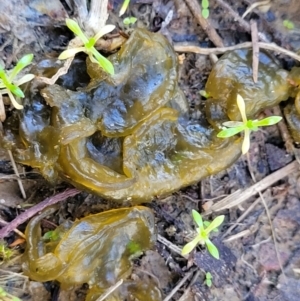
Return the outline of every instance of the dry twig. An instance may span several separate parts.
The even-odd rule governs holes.
[[[17,177],[17,181],[23,198],[26,199],[26,195],[22,181],[20,178],[18,170],[14,159],[11,151],[9,149],[8,151],[8,155],[9,153],[10,160],[12,164],[13,169]]]
[[[47,207],[48,207],[64,200],[70,197],[72,197],[80,193],[80,191],[74,188],[72,189],[68,189],[63,192],[62,192],[51,197],[46,198],[45,200],[27,210],[18,216],[12,221],[5,226],[0,230],[0,239],[5,237],[9,235],[9,233],[15,229],[20,225],[25,222],[30,218]]]
[[[239,44],[232,46],[225,47],[211,48],[202,48],[191,44],[185,43],[176,43],[174,46],[175,51],[180,52],[192,52],[206,55],[215,54],[222,54],[228,51],[230,51],[240,49],[251,48],[252,46],[252,42],[247,42]],[[285,49],[279,46],[274,43],[270,43],[258,42],[258,47],[264,49],[269,50],[288,56],[298,61],[300,61],[300,56],[293,52]]]
[[[201,26],[203,30],[204,30],[211,41],[218,47],[222,47],[224,46],[223,42],[221,38],[213,27],[210,25],[208,20],[203,18],[199,4],[200,3],[196,0],[185,0],[188,6],[195,17],[197,21]]]
[[[295,171],[299,169],[299,164],[297,161],[293,161],[293,162],[279,170],[276,171],[250,187],[244,190],[239,190],[225,198],[220,201],[207,210],[203,215],[207,215],[213,212],[217,212],[231,208],[237,206],[241,204],[252,196],[256,195],[257,193],[262,191],[281,179],[289,175]]]
[[[195,269],[191,270],[189,273],[188,272],[185,276],[175,287],[168,295],[163,301],[167,301],[171,300],[171,299],[173,296],[181,287],[191,276],[194,273]]]
[[[252,65],[253,79],[254,83],[257,83],[258,77],[259,58],[259,53],[258,38],[258,34],[257,25],[256,21],[252,20],[251,20],[250,24],[251,26],[251,30],[252,48],[253,49],[252,56]]]

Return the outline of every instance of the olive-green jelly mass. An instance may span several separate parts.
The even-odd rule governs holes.
[[[91,79],[86,87],[77,78],[72,89],[72,77],[76,72],[70,71],[70,78],[61,80],[58,84],[41,88],[35,82],[27,91],[23,110],[7,119],[1,144],[12,150],[16,161],[39,169],[46,179],[54,183],[59,179],[65,179],[79,188],[90,191],[106,198],[120,201],[129,200],[134,204],[151,200],[155,196],[164,195],[196,182],[202,178],[221,171],[233,163],[240,156],[240,139],[223,140],[216,137],[217,131],[208,124],[201,124],[197,121],[189,120],[187,101],[178,87],[178,67],[177,56],[169,42],[160,34],[152,33],[142,30],[136,30],[118,53],[109,57],[115,68],[115,76],[108,76],[98,66],[87,61],[87,72]],[[44,62],[39,64],[36,72],[40,75],[53,75],[52,68]]]
[[[260,59],[258,81],[255,85],[252,79],[251,51],[237,51],[226,54],[216,63],[208,79],[206,89],[211,98],[207,99],[204,115],[208,120],[190,120],[187,101],[178,86],[178,66],[177,57],[171,45],[162,35],[139,29],[134,31],[129,39],[118,52],[109,57],[115,68],[115,76],[110,76],[88,60],[86,64],[75,67],[55,85],[45,87],[34,83],[27,91],[23,110],[7,119],[4,125],[4,133],[1,144],[12,150],[16,161],[38,168],[46,179],[54,183],[59,179],[65,179],[78,188],[87,190],[109,199],[120,201],[130,201],[134,204],[149,201],[155,196],[162,196],[194,183],[205,177],[216,173],[228,167],[240,156],[241,138],[221,139],[216,137],[224,120],[240,120],[240,115],[236,105],[237,92],[244,97],[249,118],[255,117],[263,108],[273,106],[288,97],[290,87],[287,80],[288,72],[281,70],[273,59],[261,52]],[[55,68],[43,62],[36,67],[36,74],[50,76]],[[84,82],[84,67],[90,78],[88,84]]]
[[[161,301],[161,293],[151,281],[138,281],[126,280],[131,273],[132,266],[131,259],[152,247],[155,243],[154,218],[152,211],[146,207],[139,206],[135,207],[110,210],[102,213],[91,215],[76,221],[71,225],[59,227],[56,231],[60,240],[52,242],[45,241],[41,236],[40,221],[57,209],[49,208],[31,220],[28,224],[25,233],[27,240],[23,266],[24,273],[34,280],[41,282],[55,280],[60,281],[62,289],[67,289],[77,284],[89,283],[89,290],[86,300],[91,301],[95,300],[107,289],[123,278],[124,282],[107,300],[122,301],[134,296],[139,301]]]

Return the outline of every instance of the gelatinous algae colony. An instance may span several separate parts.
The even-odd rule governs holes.
[[[223,140],[216,138],[217,131],[208,124],[201,124],[197,121],[190,121],[188,115],[188,107],[185,97],[178,87],[177,56],[170,44],[162,35],[140,30],[136,30],[120,51],[109,57],[116,69],[113,77],[106,75],[94,64],[87,63],[87,71],[91,78],[89,85],[76,91],[77,86],[70,90],[60,85],[54,85],[42,88],[31,87],[26,95],[24,110],[20,112],[20,116],[9,117],[4,127],[4,144],[12,150],[16,161],[38,168],[48,180],[54,182],[59,178],[63,178],[77,187],[91,191],[107,198],[121,201],[130,200],[134,203],[149,201],[155,196],[167,194],[198,181],[202,178],[223,170],[235,161],[240,154],[240,139]],[[39,74],[46,74],[50,70],[40,65]]]
[[[59,179],[64,179],[72,183],[76,187],[90,191],[106,198],[120,201],[129,200],[134,204],[149,201],[155,196],[165,195],[196,182],[205,177],[221,171],[231,165],[240,156],[240,138],[220,139],[216,136],[225,120],[240,120],[240,116],[236,103],[237,92],[245,99],[248,118],[253,118],[264,108],[273,106],[288,98],[291,88],[288,78],[289,73],[279,67],[273,59],[261,52],[258,77],[258,82],[254,83],[252,77],[252,58],[251,51],[236,51],[225,54],[213,68],[206,85],[206,91],[210,97],[206,102],[205,113],[207,121],[190,120],[187,101],[178,86],[177,56],[170,44],[162,35],[141,30],[136,30],[120,51],[109,57],[115,67],[115,76],[108,76],[96,64],[92,64],[87,60],[87,72],[90,77],[89,84],[85,85],[82,79],[82,65],[72,71],[57,84],[45,87],[34,83],[27,90],[24,110],[11,116],[5,123],[1,144],[12,150],[16,161],[38,168],[46,179],[54,183]],[[52,72],[51,64],[43,62],[36,66],[36,73],[44,76]]]
[[[266,54],[261,52],[260,59],[258,83],[252,82],[251,51],[237,51],[226,54],[215,65],[207,81],[206,90],[210,97],[207,101],[203,115],[208,120],[190,120],[187,101],[178,86],[177,57],[172,47],[163,36],[137,29],[117,54],[109,56],[115,67],[115,74],[112,78],[87,61],[88,85],[86,83],[82,63],[74,63],[68,75],[60,79],[59,84],[45,87],[34,83],[27,89],[24,111],[12,113],[5,123],[1,144],[12,150],[17,161],[39,169],[48,180],[54,183],[59,179],[65,179],[80,188],[88,190],[107,198],[121,201],[130,200],[134,203],[149,201],[155,196],[167,194],[227,168],[240,156],[241,138],[219,139],[216,136],[225,120],[241,120],[236,104],[236,93],[241,94],[245,100],[248,118],[255,118],[262,109],[273,106],[289,97],[297,95],[296,71],[288,72],[279,68],[275,61]],[[51,213],[53,208],[30,221],[26,230],[27,244],[24,271],[33,279],[39,281],[57,280],[65,287],[86,282],[91,286],[86,300],[95,300],[103,291],[121,279],[126,279],[131,269],[130,259],[136,251],[142,251],[150,248],[153,242],[153,217],[149,210],[143,207],[115,210],[90,216],[75,222],[70,229],[64,229],[58,242],[45,243],[41,237],[39,224],[41,219]],[[123,300],[130,294],[138,300],[153,301],[161,300],[160,292],[151,281],[135,282],[126,280],[119,290],[109,296],[110,300]],[[52,62],[44,61],[36,66],[36,74],[52,76],[57,67]]]
[[[260,54],[260,64],[258,84],[252,82],[251,51],[238,51],[225,54],[213,69],[205,88],[210,96],[206,105],[207,123],[189,119],[187,101],[178,86],[177,57],[172,47],[162,35],[140,30],[136,30],[120,51],[109,57],[115,67],[115,75],[111,77],[101,71],[97,65],[87,62],[87,71],[91,79],[87,86],[76,90],[83,83],[76,82],[74,74],[70,74],[68,81],[42,88],[33,86],[27,91],[24,110],[17,116],[13,116],[6,121],[3,141],[6,147],[12,149],[15,158],[18,162],[39,168],[44,176],[53,183],[59,178],[65,179],[77,187],[88,190],[107,198],[120,201],[129,200],[133,203],[149,201],[155,196],[165,195],[196,182],[205,177],[221,171],[233,163],[240,156],[240,139],[218,139],[216,135],[223,121],[241,119],[235,103],[236,94],[240,93],[245,99],[248,116],[253,117],[263,108],[272,106],[287,98],[289,94],[289,86],[287,82],[288,72],[279,69],[277,64],[265,54]],[[44,75],[50,70],[40,65],[37,73]]]
[[[150,281],[138,281],[126,280],[131,273],[131,259],[153,246],[155,242],[154,227],[154,217],[152,211],[146,207],[138,206],[139,207],[117,209],[89,216],[74,222],[71,227],[61,225],[56,234],[60,239],[56,241],[46,241],[41,238],[40,222],[48,215],[55,212],[56,208],[50,208],[31,220],[27,226],[26,231],[27,242],[23,267],[24,273],[34,280],[41,282],[55,280],[59,281],[63,290],[78,284],[89,283],[89,290],[86,300],[90,301],[95,300],[107,289],[116,284],[119,280],[124,279],[124,283],[104,300],[119,301],[127,300],[129,296],[139,301],[158,301],[162,299],[159,289]]]

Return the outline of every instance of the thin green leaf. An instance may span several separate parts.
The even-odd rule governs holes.
[[[239,110],[241,114],[243,123],[246,124],[247,122],[246,112],[244,99],[243,98],[240,94],[237,94],[237,103]]]
[[[202,217],[197,211],[193,209],[192,211],[192,215],[195,222],[201,230],[202,228],[203,230],[203,221]]]
[[[62,60],[67,59],[73,57],[78,53],[81,52],[85,52],[86,50],[86,48],[84,47],[78,47],[80,48],[76,48],[68,49],[64,51],[59,55],[58,59]]]
[[[79,26],[77,22],[71,19],[66,19],[66,24],[69,29],[77,36],[82,40],[83,44],[86,44],[88,41],[88,39],[84,34]]]
[[[14,85],[11,85],[9,89],[15,96],[22,98],[24,97],[24,94],[20,88]]]
[[[114,67],[112,63],[106,58],[99,53],[94,47],[92,50],[92,53],[94,57],[95,57],[99,65],[107,72],[112,75],[114,75]]]
[[[188,243],[184,246],[181,253],[183,256],[188,254],[198,245],[198,241],[196,237],[195,239]]]
[[[6,86],[6,84],[4,83],[9,82],[5,72],[3,68],[1,66],[0,68],[0,77],[2,80],[3,85]]]
[[[272,117],[263,118],[265,119],[253,121],[254,124],[255,122],[255,125],[259,127],[260,126],[268,126],[276,124],[282,120],[282,117],[280,116],[270,116]]]
[[[96,41],[100,38],[108,33],[109,33],[115,29],[115,25],[105,25],[94,37],[95,41]]]
[[[233,128],[224,129],[217,134],[217,137],[220,138],[227,138],[235,135],[241,132],[245,129],[244,125],[239,127]]]
[[[209,252],[214,258],[219,259],[219,252],[216,246],[208,239],[206,241],[205,240],[206,246]]]
[[[224,215],[219,215],[221,216],[217,216],[209,225],[205,230],[205,231],[207,234],[211,232],[213,230],[219,227],[223,222],[225,217]]]
[[[20,59],[17,64],[12,70],[9,76],[9,80],[12,81],[18,73],[32,62],[34,56],[32,55],[34,54],[27,54]]]

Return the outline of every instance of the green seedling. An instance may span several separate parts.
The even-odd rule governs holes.
[[[204,90],[200,90],[199,93],[200,95],[207,99],[208,98],[210,97],[209,93],[208,93]]]
[[[223,215],[217,217],[210,223],[209,224],[204,222],[201,216],[196,210],[192,210],[192,215],[194,220],[198,227],[196,228],[197,234],[195,238],[190,242],[183,247],[182,251],[182,255],[186,255],[190,253],[198,244],[205,245],[206,245],[207,248],[209,252],[214,258],[219,259],[219,252],[217,248],[211,241],[209,238],[210,232],[214,231],[216,229],[223,223],[224,219],[225,216]]]
[[[128,17],[124,19],[123,22],[124,25],[129,25],[134,24],[137,20],[137,18],[133,17]]]
[[[207,19],[209,16],[209,0],[202,0],[201,4],[202,8],[202,14],[203,18]]]
[[[60,235],[59,231],[53,230],[54,231],[49,231],[44,234],[42,238],[44,239],[42,240],[56,241],[60,239]]]
[[[279,116],[273,116],[269,117],[259,120],[248,120],[246,115],[245,104],[243,97],[237,93],[237,103],[240,113],[242,117],[242,122],[238,121],[232,121],[224,122],[223,125],[228,128],[223,128],[223,130],[218,133],[217,137],[222,138],[227,138],[235,135],[241,132],[244,132],[244,138],[242,146],[242,153],[245,154],[249,151],[250,145],[250,135],[251,131],[257,131],[258,127],[267,126],[273,125],[279,122],[283,118]]]
[[[120,18],[126,11],[129,5],[130,1],[131,0],[124,0],[124,1],[120,10],[119,14]]]
[[[210,272],[207,272],[205,276],[205,279],[204,283],[209,287],[213,286],[212,285],[212,276]]]
[[[295,29],[293,28],[295,27],[293,22],[289,20],[284,20],[283,23],[284,27],[288,29],[289,30]]]
[[[0,242],[0,263],[3,262],[8,262],[17,252],[16,250],[9,248],[5,242],[1,241]]]
[[[21,301],[21,299],[19,299],[19,298],[12,295],[8,293],[1,287],[0,288],[0,301]]]
[[[106,34],[114,30],[115,26],[113,25],[107,25],[102,28],[95,36],[88,39],[79,27],[78,23],[70,19],[66,19],[66,24],[69,29],[78,37],[79,37],[84,46],[82,47],[71,48],[66,50],[62,52],[58,58],[61,60],[67,59],[73,57],[80,52],[85,52],[89,57],[92,62],[98,64],[107,72],[112,75],[114,74],[114,68],[111,62],[106,58],[99,53],[94,46],[98,39],[99,39]]]
[[[0,65],[0,94],[3,95],[8,94],[9,97],[13,105],[16,109],[23,109],[23,105],[22,105],[16,100],[15,96],[18,98],[24,98],[24,92],[18,87],[21,85],[32,80],[35,76],[32,74],[27,74],[19,79],[16,78],[19,73],[27,66],[31,63],[33,58],[33,54],[27,54],[20,59],[17,63],[15,67],[11,70],[5,71]]]

